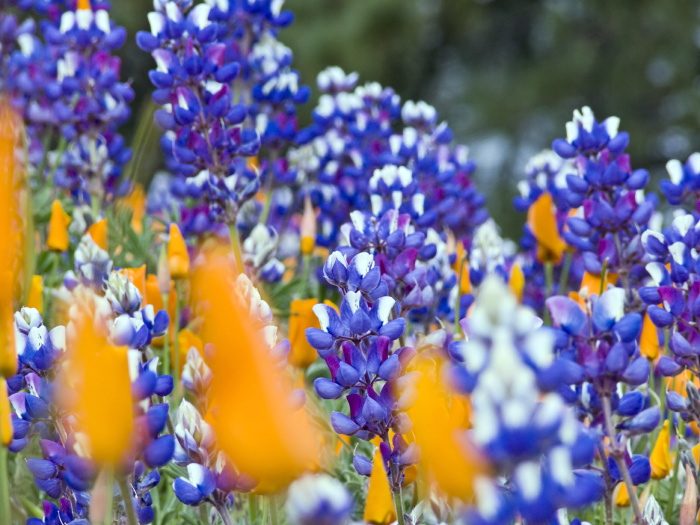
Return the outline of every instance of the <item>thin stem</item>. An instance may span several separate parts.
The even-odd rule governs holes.
[[[665,516],[669,517],[669,518],[673,516],[677,486],[678,484],[678,472],[680,464],[681,455],[679,449],[676,454],[675,464],[672,473],[671,489],[670,490],[669,497],[665,511]]]
[[[127,480],[127,476],[120,476],[118,479],[118,483],[126,511],[127,515],[128,525],[138,525],[138,521],[134,507],[133,502],[131,495],[131,489]]]
[[[179,339],[178,335],[180,330],[181,286],[179,278],[175,283],[176,298],[175,305],[174,336],[174,370],[173,372],[175,388],[175,397],[178,402],[181,396],[180,373],[180,358]]]
[[[225,525],[233,525],[233,523],[229,514],[225,506],[226,505],[215,505],[215,507],[221,518],[224,524]]]
[[[572,252],[567,250],[565,252],[563,265],[560,276],[558,292],[559,295],[565,295],[568,283],[568,278],[573,257]]]
[[[553,264],[550,260],[545,263],[545,282],[546,284],[545,299],[551,297],[553,289]],[[544,312],[544,325],[551,325],[551,319],[550,314],[548,308],[545,307]]]
[[[258,508],[255,494],[248,494],[248,505],[250,521],[252,525],[254,525],[257,523],[258,515]]]
[[[171,361],[169,344],[169,340],[170,336],[167,332],[163,337],[163,364],[164,368],[163,373],[166,374],[171,374]],[[167,312],[169,299],[168,294],[164,294],[162,295],[164,307]],[[177,336],[176,332],[174,336]]]
[[[612,417],[610,397],[607,394],[601,397],[604,415],[606,430],[610,439],[611,453],[628,491],[631,506],[633,510],[638,524],[642,525],[644,522],[637,494],[626,463],[624,459],[624,451],[621,451],[615,438],[615,434]]]
[[[111,468],[107,468],[104,473],[105,489],[104,521],[103,521],[104,525],[113,525],[113,496],[114,474]]]
[[[277,503],[274,496],[270,496],[268,499],[268,503],[270,511],[271,525],[278,525]]]
[[[461,328],[459,316],[460,316],[461,304],[461,283],[462,275],[463,274],[466,256],[461,258],[459,266],[459,272],[457,278],[457,292],[454,307],[455,312],[454,317],[454,339],[458,341],[461,337]]]
[[[9,524],[12,523],[9,488],[8,459],[8,449],[0,443],[0,522]],[[4,385],[1,387],[5,388]]]
[[[396,513],[397,517],[397,521],[398,525],[405,525],[405,522],[403,512],[402,493],[401,489],[401,485],[399,483],[397,491],[393,491],[393,500]]]
[[[230,240],[235,261],[238,273],[245,273],[240,240],[237,228],[235,223],[228,225],[229,229],[230,236]]]
[[[302,281],[303,290],[302,291],[302,298],[307,299],[309,296],[310,275],[311,271],[311,255],[304,255],[303,258]]]
[[[603,468],[603,472],[605,484],[604,501],[604,523],[607,525],[613,525],[613,512],[612,489],[612,481],[606,465],[606,457],[602,442],[598,442],[598,450]]]

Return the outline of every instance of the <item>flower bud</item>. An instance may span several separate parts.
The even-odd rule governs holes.
[[[62,252],[67,250],[69,245],[68,227],[73,219],[65,212],[59,199],[57,199],[52,202],[50,219],[48,229],[47,245],[50,250]]]
[[[89,234],[92,239],[97,246],[106,251],[107,251],[108,241],[108,223],[106,217],[94,223],[87,229],[86,234]]]
[[[190,260],[186,245],[179,228],[176,223],[171,223],[169,231],[169,239],[167,249],[167,259],[170,276],[174,279],[180,279],[189,277],[190,267]]]

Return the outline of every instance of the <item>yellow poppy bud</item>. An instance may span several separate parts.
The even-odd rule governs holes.
[[[653,323],[647,314],[645,314],[643,324],[640,340],[640,353],[651,360],[656,359],[663,347],[659,340],[659,332],[657,327]]]
[[[392,495],[387,474],[379,447],[376,447],[374,455],[372,469],[366,499],[363,520],[378,525],[387,525],[396,520],[396,513],[393,502]]]
[[[26,306],[30,308],[34,308],[38,310],[40,314],[43,313],[43,279],[41,275],[32,276],[29,292],[26,303]]]
[[[146,197],[143,186],[140,184],[135,184],[131,192],[126,196],[120,199],[117,203],[117,207],[127,209],[132,212],[131,221],[131,227],[134,231],[139,234],[143,233],[143,219],[146,213]]]
[[[288,362],[294,366],[304,369],[311,365],[318,357],[317,351],[310,345],[306,339],[305,330],[308,328],[321,328],[316,316],[313,311],[313,307],[319,302],[315,299],[296,299],[291,301],[290,307],[289,328],[289,339],[291,346],[291,350],[288,357]]]
[[[619,483],[616,491],[615,500],[615,505],[619,507],[628,507],[630,504],[630,496],[625,483]]]
[[[2,377],[0,377],[0,446],[8,446],[13,438],[13,428],[11,418],[11,412],[10,405],[7,393],[7,387],[6,380]]]
[[[96,315],[98,308],[95,302],[104,299],[87,297],[70,313],[74,330],[68,330],[68,361],[59,382],[59,398],[76,417],[78,431],[85,435],[92,459],[100,464],[115,466],[121,464],[132,446],[133,404],[126,347],[116,347],[109,344],[106,334],[108,329],[100,324],[100,320]]]
[[[177,279],[188,278],[190,270],[190,260],[186,245],[179,228],[175,223],[171,223],[169,231],[169,238],[167,250],[167,254],[168,266],[171,278]]]
[[[448,407],[451,399],[453,406],[455,402],[446,385],[439,380],[442,367],[441,363],[420,355],[414,367],[417,374],[415,383],[408,388],[415,389],[413,405],[406,411],[413,424],[413,433],[415,440],[421,451],[421,465],[430,480],[434,480],[440,490],[449,496],[458,498],[466,501],[473,496],[473,479],[486,469],[475,450],[470,450],[464,427],[464,411],[461,415],[459,407],[455,407],[455,416],[451,417]],[[465,439],[458,439],[461,434]],[[465,412],[467,407],[461,407]]]
[[[12,272],[0,270],[0,376],[7,378],[16,375],[18,366],[17,351],[15,345],[14,318],[14,313],[12,293]]]
[[[558,229],[553,200],[550,192],[543,192],[538,198],[530,207],[528,211],[527,223],[538,244],[537,257],[540,262],[548,262],[559,263],[567,246],[566,242],[562,238]]]
[[[198,301],[194,306],[202,320],[200,333],[203,343],[213,345],[214,351],[207,361],[213,374],[209,397],[212,417],[211,422],[218,444],[240,471],[259,481],[268,490],[283,488],[317,461],[316,441],[304,410],[293,410],[289,400],[293,385],[275,363],[259,331],[250,318],[249,308],[238,300],[235,289],[236,271],[227,246],[221,246],[203,256],[193,275],[192,284],[193,295]]]
[[[509,279],[509,286],[512,292],[519,302],[522,301],[523,292],[525,283],[524,275],[521,267],[519,263],[514,263],[511,269]]]
[[[180,358],[179,356],[180,374],[181,374],[187,359],[187,355],[192,347],[196,348],[199,352],[199,353],[203,355],[203,344],[201,338],[191,331],[187,329],[183,329],[177,334]],[[173,363],[173,368],[175,361],[175,348],[172,344],[170,349],[171,355],[171,363]]]
[[[669,423],[667,420],[660,431],[655,444],[650,455],[651,475],[652,479],[662,479],[668,476],[672,469],[672,464],[670,452],[670,436]]]
[[[97,246],[106,251],[108,246],[108,231],[107,229],[108,223],[106,218],[98,221],[94,223],[90,226],[86,232],[86,234],[89,234]]]
[[[461,294],[471,293],[471,284],[469,274],[469,263],[466,259],[465,249],[463,243],[460,241],[456,241],[456,256],[454,264],[452,268],[457,274],[459,278],[459,290]]]
[[[62,252],[68,250],[69,244],[68,227],[72,221],[71,217],[65,212],[59,199],[57,199],[52,202],[50,220],[48,228],[47,246],[51,250]]]

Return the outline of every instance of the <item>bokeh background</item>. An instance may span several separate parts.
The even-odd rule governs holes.
[[[561,136],[574,108],[589,104],[600,119],[614,114],[621,118],[621,128],[631,133],[630,151],[633,168],[648,168],[652,175],[651,191],[658,191],[658,181],[666,176],[664,165],[671,158],[685,159],[700,146],[700,1],[686,0],[287,0],[284,7],[296,13],[295,23],[280,33],[280,39],[295,52],[295,64],[305,83],[314,87],[317,72],[330,65],[338,65],[347,71],[358,71],[362,81],[375,81],[393,88],[403,99],[424,100],[436,107],[441,118],[449,121],[457,141],[468,145],[479,166],[475,177],[480,188],[488,197],[488,207],[507,237],[518,239],[524,217],[512,210],[511,201],[528,158]],[[147,15],[152,6],[149,0],[114,0],[112,17],[130,31],[129,43],[121,50],[124,77],[131,78],[137,94],[134,121],[126,133],[147,144],[141,170],[152,173],[160,163],[157,133],[138,134],[138,119],[147,117],[150,86],[147,75],[153,60],[136,47],[133,38],[137,30],[148,30]],[[300,109],[301,123],[308,122],[317,94],[315,90],[310,103]]]

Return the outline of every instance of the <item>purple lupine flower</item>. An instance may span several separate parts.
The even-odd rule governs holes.
[[[680,205],[689,202],[695,212],[700,212],[698,198],[700,195],[700,153],[693,153],[689,157],[684,165],[678,160],[674,159],[667,162],[666,169],[669,175],[669,179],[661,181],[660,186],[663,193],[671,205]]]
[[[401,108],[400,100],[393,90],[372,82],[356,88],[357,74],[346,75],[338,68],[330,68],[318,75],[318,84],[323,93],[313,114],[315,124],[300,132],[301,147],[291,151],[288,157],[300,175],[310,180],[304,188],[320,211],[317,243],[328,247],[335,243],[341,225],[348,220],[351,211],[374,211],[377,215],[389,208],[398,208],[411,213],[420,225],[447,227],[459,236],[470,236],[473,229],[489,216],[483,207],[485,199],[477,192],[471,177],[476,165],[468,159],[468,150],[462,146],[451,147],[452,134],[445,122],[438,124],[436,110],[424,102],[407,101]],[[405,169],[413,173],[410,181]]]
[[[573,120],[567,124],[567,138],[554,140],[553,148],[562,158],[574,160],[575,172],[566,175],[568,204],[573,208],[579,208],[577,215],[569,218],[563,236],[567,243],[581,252],[583,265],[588,274],[600,275],[604,264],[606,271],[620,275],[621,284],[628,294],[628,309],[638,310],[641,306],[635,302],[632,290],[645,276],[644,268],[639,264],[645,254],[641,244],[641,234],[646,229],[655,207],[654,199],[644,197],[642,191],[648,182],[649,174],[645,169],[632,171],[629,156],[624,153],[630,138],[626,132],[618,133],[619,119],[611,117],[599,124],[589,107],[585,107],[581,112],[575,111]]]
[[[28,125],[30,160],[35,169],[43,165],[47,171],[39,176],[46,177],[53,172],[55,183],[68,191],[80,202],[120,195],[128,191],[128,182],[121,179],[124,166],[131,159],[131,151],[116,130],[131,115],[128,106],[134,95],[129,84],[120,82],[120,60],[110,54],[122,46],[126,37],[126,31],[110,22],[108,4],[97,2],[92,8],[82,9],[67,6],[63,12],[52,12],[41,24],[42,41],[27,30],[17,36],[17,49],[10,55],[6,65],[10,81],[7,87],[15,106],[23,112]],[[63,137],[62,153],[55,161],[55,166],[43,161],[51,155],[41,146],[48,136],[57,134]]]
[[[642,243],[646,251],[647,259],[652,261],[645,266],[650,278],[648,285],[639,289],[639,296],[648,306],[647,311],[650,319],[657,327],[668,329],[670,355],[662,357],[656,369],[663,375],[675,375],[686,368],[692,371],[700,370],[698,338],[700,334],[695,327],[695,320],[700,313],[695,303],[700,295],[700,281],[697,274],[697,249],[700,244],[700,224],[692,214],[684,214],[676,216],[671,226],[660,232],[648,230],[642,235]],[[672,358],[676,366],[665,363]]]

